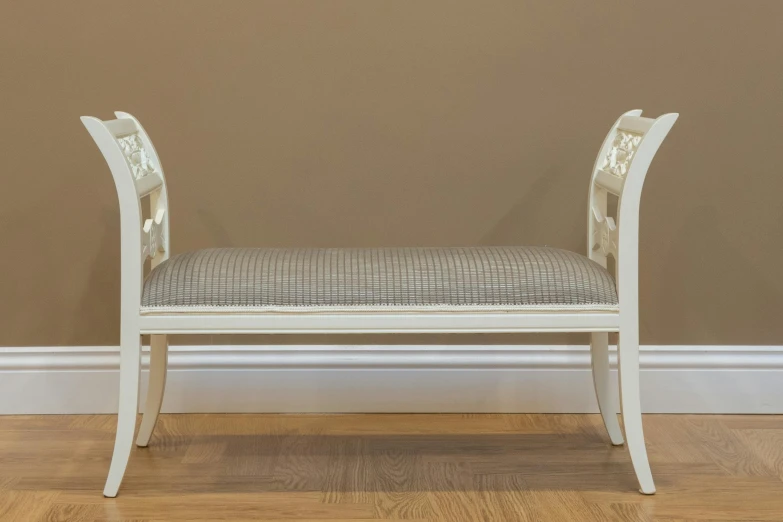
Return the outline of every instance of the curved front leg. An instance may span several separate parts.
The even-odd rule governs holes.
[[[107,480],[104,490],[104,497],[115,497],[122,481],[127,465],[132,447],[138,409],[140,368],[141,364],[141,352],[140,337],[137,332],[135,335],[124,335],[120,350],[120,383],[118,417],[117,429],[114,450]]]
[[[643,430],[640,397],[639,348],[638,335],[638,323],[634,324],[621,324],[618,349],[621,408],[627,446],[640,487],[640,491],[644,494],[653,494],[656,490],[652,476],[645,444]]]

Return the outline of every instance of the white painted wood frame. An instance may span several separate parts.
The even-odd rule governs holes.
[[[121,220],[121,300],[120,389],[116,441],[104,495],[116,497],[131,453],[138,409],[141,362],[141,335],[151,334],[150,375],[144,417],[135,443],[145,447],[151,438],[161,405],[167,376],[168,334],[305,333],[336,333],[551,332],[591,332],[591,356],[596,395],[611,442],[619,446],[625,439],[642,493],[655,493],[643,436],[639,386],[638,247],[639,210],[642,187],[651,161],[679,115],[668,113],[656,119],[643,118],[639,110],[624,113],[611,128],[599,152],[591,177],[588,204],[588,256],[605,267],[609,256],[614,257],[619,306],[618,312],[492,312],[322,313],[293,312],[256,314],[248,313],[217,314],[179,313],[140,314],[145,259],[150,257],[152,267],[167,260],[170,252],[168,198],[163,167],[151,141],[138,120],[126,113],[116,112],[116,119],[105,121],[90,116],[81,119],[111,168],[118,194]],[[619,332],[620,405],[624,423],[622,430],[615,414],[614,391],[609,369],[608,332]],[[609,216],[607,200],[611,194],[618,198],[617,216]],[[150,204],[150,218],[142,222],[142,203]]]

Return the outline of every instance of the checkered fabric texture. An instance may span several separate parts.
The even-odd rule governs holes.
[[[148,313],[163,309],[192,308],[220,311],[235,309],[255,309],[262,311],[332,308],[355,310],[486,307],[514,310],[525,308],[596,310],[616,310],[618,302],[614,280],[603,267],[583,256],[572,252],[546,247],[468,247],[456,248],[281,249],[277,248],[243,248],[209,249],[178,255],[157,266],[145,280],[141,311]]]

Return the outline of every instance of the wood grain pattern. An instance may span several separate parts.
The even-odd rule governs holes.
[[[651,462],[659,488],[655,497],[640,496],[626,449],[610,447],[598,415],[161,415],[159,427],[148,448],[134,450],[120,497],[107,500],[100,494],[112,451],[114,416],[0,416],[0,521],[139,522],[232,520],[365,521],[371,520],[444,521],[734,521],[783,520],[783,416],[645,416]]]

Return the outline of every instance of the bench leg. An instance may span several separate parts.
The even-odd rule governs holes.
[[[168,350],[167,336],[163,335],[150,335],[151,345],[149,369],[149,381],[146,402],[141,424],[135,445],[145,448],[148,444],[155,427],[161,407],[166,383]]]
[[[104,490],[104,496],[112,498],[116,496],[126,469],[132,447],[138,409],[138,403],[141,354],[140,337],[137,330],[134,335],[123,335],[120,351],[120,385],[118,419],[114,450],[107,480]]]
[[[645,445],[643,430],[640,399],[639,346],[638,337],[638,328],[629,327],[623,328],[621,323],[618,349],[621,409],[626,441],[634,469],[643,494],[655,494],[655,487],[651,472]]]
[[[608,339],[608,332],[596,332],[591,334],[591,356],[593,379],[597,400],[606,430],[613,445],[621,445],[624,441],[617,415],[617,404],[615,395],[616,391],[612,383],[609,362]]]

